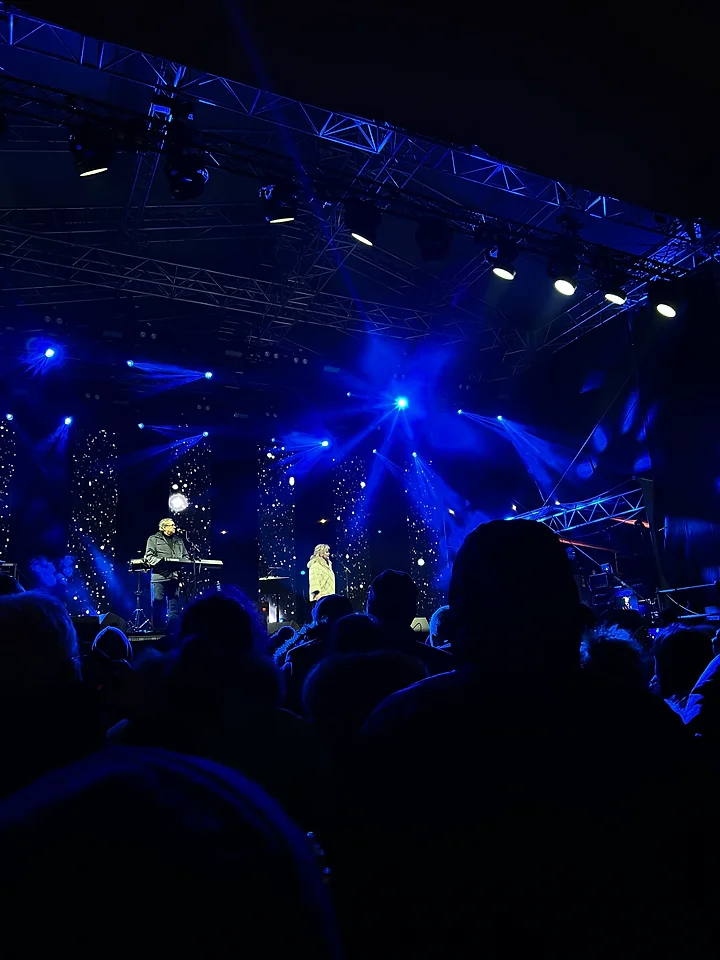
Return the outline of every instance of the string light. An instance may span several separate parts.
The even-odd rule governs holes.
[[[71,501],[72,506],[68,552],[75,557],[80,582],[78,589],[82,599],[87,599],[87,610],[92,613],[104,613],[110,610],[110,586],[113,580],[113,559],[115,551],[118,490],[117,483],[117,465],[118,457],[115,433],[103,429],[77,436],[73,447],[72,458]]]
[[[211,453],[209,441],[205,438],[198,440],[193,440],[179,443],[174,450],[169,482],[170,498],[176,497],[178,507],[184,503],[190,504],[190,509],[185,509],[179,524],[186,533],[186,538],[196,549],[195,554],[200,558],[211,559],[211,478],[210,459]],[[199,592],[206,590],[213,576],[209,568],[199,567],[196,585]]]
[[[359,456],[339,463],[334,470],[334,492],[335,514],[338,522],[336,529],[336,556],[340,559],[335,566],[342,568],[335,572],[345,584],[345,594],[352,602],[356,610],[364,609],[370,580],[370,546],[367,522],[367,511],[363,509],[366,485],[367,465]]]
[[[9,560],[11,507],[10,490],[15,468],[16,447],[14,430],[9,420],[1,420],[0,425],[0,554],[5,561]]]
[[[296,483],[289,483],[287,463],[293,461],[295,455],[287,451],[283,454],[276,446],[259,448],[259,500],[258,513],[260,566],[259,577],[289,577],[288,584],[293,585],[296,556],[295,537],[295,497]],[[282,617],[287,620],[293,611],[284,609],[275,611],[278,620]],[[269,589],[260,597],[267,602],[276,594]]]

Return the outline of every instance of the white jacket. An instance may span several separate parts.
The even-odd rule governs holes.
[[[333,571],[331,562],[321,557],[317,556],[311,558],[308,563],[309,577],[309,598],[312,603],[321,598],[335,593],[335,576]]]

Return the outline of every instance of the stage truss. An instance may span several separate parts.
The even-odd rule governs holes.
[[[66,150],[57,126],[84,109],[90,115],[145,117],[149,147],[138,153],[131,189],[122,208],[104,207],[44,214],[29,207],[2,211],[0,254],[5,267],[44,279],[28,289],[28,304],[106,298],[103,289],[190,302],[246,314],[251,337],[271,342],[286,338],[297,323],[319,324],[345,332],[368,332],[410,340],[434,336],[449,342],[473,338],[493,355],[492,376],[507,376],[527,368],[536,352],[560,349],[613,318],[623,309],[608,304],[600,293],[588,294],[531,334],[454,304],[490,266],[477,256],[448,281],[433,283],[433,297],[422,296],[424,310],[407,307],[405,297],[422,272],[404,259],[375,251],[371,258],[342,232],[335,209],[308,215],[298,228],[314,232],[309,244],[291,236],[283,240],[293,264],[287,282],[263,280],[131,256],[161,236],[157,208],[148,203],[163,146],[163,132],[176,100],[217,108],[218,116],[234,118],[231,136],[211,131],[199,134],[198,145],[218,157],[223,166],[243,173],[281,173],[293,168],[297,156],[281,149],[291,135],[309,174],[320,170],[346,191],[375,195],[401,216],[436,215],[465,233],[488,222],[494,229],[502,222],[466,205],[467,185],[504,194],[508,207],[506,226],[526,245],[552,241],[552,233],[535,225],[555,213],[575,213],[603,241],[605,224],[628,231],[620,254],[639,248],[649,251],[629,290],[626,309],[644,301],[646,281],[660,275],[682,275],[717,255],[718,234],[702,222],[686,223],[498,161],[476,147],[468,149],[434,141],[370,120],[319,108],[225,78],[67,30],[0,3],[0,47],[6,54],[0,89],[6,100],[14,102],[23,122],[17,128],[11,121],[3,152]],[[228,238],[250,228],[243,205],[207,204],[190,211],[161,212],[163,236],[197,239]],[[388,285],[388,301],[341,298],[327,291],[328,283],[350,257],[362,259]],[[52,89],[12,76],[13,72],[47,76],[52,62],[63,64],[62,78],[71,89]],[[101,93],[121,84],[117,102],[83,96],[91,73]],[[103,241],[95,246],[83,224],[91,220]],[[119,106],[144,100],[142,115]],[[80,233],[82,244],[68,242]]]
[[[606,522],[631,523],[646,520],[644,499],[642,486],[635,482],[629,484],[630,489],[609,492],[598,497],[575,503],[543,508],[521,514],[511,519],[526,519],[541,522],[558,534],[563,535]]]

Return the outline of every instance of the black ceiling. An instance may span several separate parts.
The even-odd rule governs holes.
[[[198,3],[142,3],[137,0],[86,9],[28,0],[23,9],[77,30],[171,58],[304,101],[389,123],[427,136],[460,144],[476,144],[491,154],[534,171],[680,217],[702,217],[720,222],[720,201],[716,187],[715,102],[720,91],[713,37],[701,15],[684,10],[682,18],[649,16],[646,11],[583,14],[555,7],[537,24],[521,18],[521,29],[502,31],[486,8],[462,15],[455,5],[419,13],[416,7],[370,0],[360,6],[309,2],[294,7],[268,2],[240,10],[239,4],[211,0]]]

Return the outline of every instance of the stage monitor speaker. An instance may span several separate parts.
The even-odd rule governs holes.
[[[418,617],[413,620],[411,625],[411,629],[415,632],[423,634],[429,634],[429,622],[427,618]]]
[[[109,612],[99,617],[99,629],[101,630],[110,626],[115,627],[125,633],[127,633],[127,622],[121,617],[111,612]]]
[[[282,622],[275,622],[268,625],[268,635],[271,636],[275,634],[278,630],[284,627],[288,626],[297,632],[299,629],[299,625],[294,621],[284,621]]]

